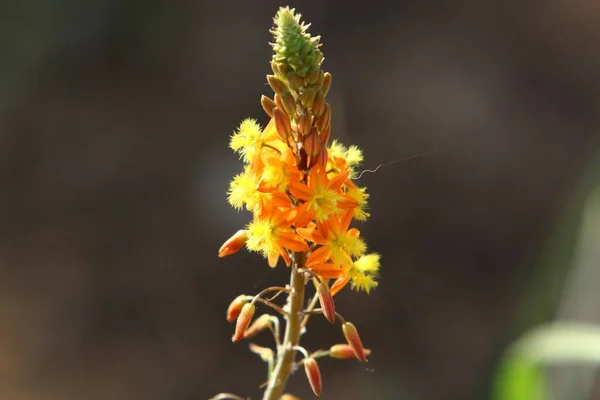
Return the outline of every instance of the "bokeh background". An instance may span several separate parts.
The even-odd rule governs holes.
[[[242,252],[221,261],[216,254],[221,243],[249,220],[249,214],[231,209],[226,202],[227,183],[242,165],[228,147],[229,136],[243,118],[254,117],[267,124],[258,98],[270,92],[265,80],[271,55],[269,29],[279,1],[225,1],[57,0],[3,0],[0,7],[0,396],[1,400],[204,400],[223,390],[258,399],[266,369],[244,344],[231,344],[232,326],[225,321],[226,305],[240,293],[250,294],[286,278],[286,268],[269,269],[259,256]],[[381,286],[369,296],[348,291],[338,295],[337,308],[358,326],[366,345],[375,351],[368,364],[323,360],[324,399],[485,399],[502,349],[530,323],[553,317],[554,302],[519,302],[544,273],[534,268],[598,147],[600,127],[600,8],[596,1],[412,1],[299,1],[292,3],[322,36],[326,70],[334,74],[330,96],[333,112],[333,136],[364,149],[367,167],[432,151],[438,152],[386,166],[361,178],[371,193],[372,218],[360,228],[372,250],[382,254]],[[340,331],[315,317],[305,341],[313,349],[343,341]],[[303,374],[295,375],[288,390],[306,399],[312,396]],[[560,282],[554,288],[546,297],[559,296]],[[256,342],[270,343],[267,334]],[[515,323],[516,314],[529,316]]]

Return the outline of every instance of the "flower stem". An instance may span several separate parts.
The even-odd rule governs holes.
[[[279,400],[283,393],[289,377],[293,371],[296,351],[294,348],[299,345],[301,333],[302,312],[304,305],[304,300],[305,278],[301,270],[304,266],[306,255],[304,252],[295,252],[293,256],[293,262],[291,266],[290,289],[287,307],[287,321],[283,344],[278,348],[277,362],[274,370],[269,379],[268,384],[262,400]]]

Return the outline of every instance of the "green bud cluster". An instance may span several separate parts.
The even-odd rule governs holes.
[[[281,7],[274,19],[275,27],[272,31],[275,37],[273,61],[273,65],[284,75],[293,70],[297,76],[302,79],[307,78],[315,83],[319,76],[320,66],[324,58],[322,53],[319,49],[319,45],[320,36],[312,37],[307,31],[311,24],[305,24],[300,22],[301,14],[296,14],[294,9],[287,7]]]

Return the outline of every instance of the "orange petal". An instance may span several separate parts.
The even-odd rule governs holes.
[[[324,167],[323,168],[320,164],[316,164],[313,168],[311,172],[310,178],[310,187],[315,189],[315,191],[319,192],[325,189],[328,185],[328,181],[327,174]]]
[[[347,211],[342,217],[342,222],[341,222],[343,231],[344,230],[348,230],[348,228],[352,220],[354,213],[353,211]]]
[[[325,263],[329,258],[330,254],[330,250],[327,246],[323,246],[311,252],[306,262],[307,269],[308,268],[309,268],[313,265]]]
[[[288,187],[288,189],[292,195],[299,199],[304,200],[306,200],[305,201],[309,199],[313,196],[314,192],[310,187],[305,184],[298,182],[294,182],[296,183],[291,183]]]
[[[317,264],[308,268],[317,275],[323,278],[339,278],[343,274],[344,270],[340,267],[331,263],[325,263],[321,264]]]
[[[339,190],[344,182],[348,177],[350,172],[349,170],[345,170],[345,171],[339,174],[332,179],[331,179],[329,183],[329,187],[334,190]]]
[[[304,203],[296,208],[298,215],[294,223],[295,226],[300,227],[308,226],[308,225],[313,219],[315,214],[315,210],[309,207],[309,203]]]
[[[269,193],[275,191],[279,186],[280,185],[263,179],[261,179],[259,183],[257,185],[256,190],[262,193]]]
[[[277,207],[284,208],[291,208],[293,205],[289,197],[285,192],[278,191],[275,191],[271,192],[271,204]]]
[[[284,247],[290,250],[300,252],[307,251],[308,247],[307,243],[302,240],[298,235],[292,232],[280,232],[279,235],[279,243]]]
[[[330,289],[331,295],[333,296],[343,288],[344,288],[349,281],[349,277],[345,276],[336,279]]]

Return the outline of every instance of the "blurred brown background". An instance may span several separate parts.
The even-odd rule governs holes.
[[[271,19],[282,2],[94,0],[3,0],[0,9],[0,400],[203,400],[223,390],[260,399],[258,385],[264,381],[266,369],[244,344],[231,344],[232,327],[224,320],[227,303],[240,293],[250,294],[286,278],[285,268],[270,270],[259,256],[243,252],[221,261],[215,256],[221,243],[248,221],[249,213],[237,213],[225,203],[228,181],[242,166],[227,146],[230,133],[245,116],[268,122],[259,104],[260,94],[269,94],[265,76],[269,71]],[[600,92],[600,5],[594,1],[415,1],[386,2],[302,1],[293,4],[322,36],[325,67],[334,77],[330,97],[334,113],[333,136],[364,149],[367,167],[432,150],[443,152],[384,167],[361,178],[371,193],[372,218],[360,228],[372,249],[383,255],[381,287],[369,296],[348,291],[338,296],[338,309],[359,327],[365,343],[375,351],[368,364],[323,360],[324,399],[453,399],[485,398],[486,386],[506,339],[519,295],[529,276],[530,268],[598,144]],[[341,342],[340,331],[315,318],[305,341],[310,348]],[[300,373],[291,380],[290,391],[311,399],[305,378]]]

